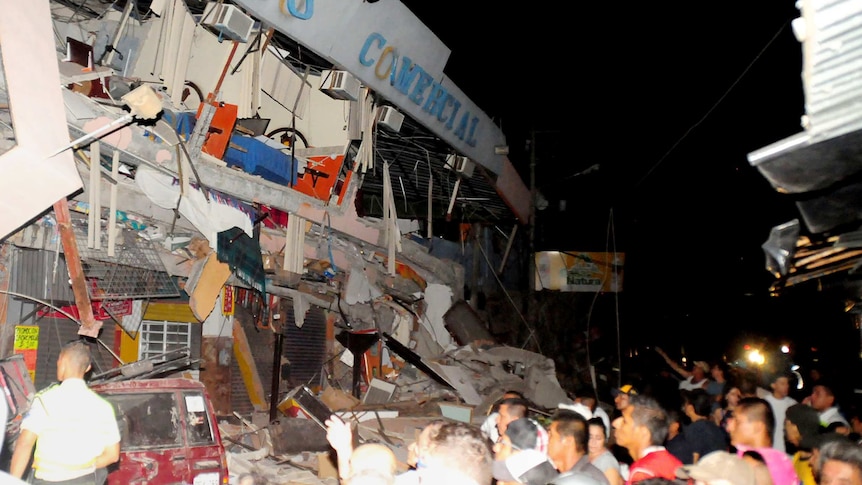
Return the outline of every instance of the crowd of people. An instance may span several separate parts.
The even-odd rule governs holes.
[[[410,449],[409,471],[398,473],[392,450],[383,445],[367,443],[353,449],[349,426],[334,416],[327,422],[329,439],[338,456],[341,482],[346,485],[416,484],[515,485],[601,485],[689,483],[715,485],[862,485],[862,422],[850,402],[839,406],[840,390],[824,377],[810,384],[808,393],[798,399],[790,395],[792,374],[780,371],[755,373],[698,360],[685,367],[659,349],[655,349],[677,376],[674,389],[631,381],[613,390],[613,406],[600,401],[594,388],[587,386],[572,393],[573,403],[562,403],[554,410],[539,410],[519,392],[507,391],[481,425],[444,420],[435,421],[426,426]]]

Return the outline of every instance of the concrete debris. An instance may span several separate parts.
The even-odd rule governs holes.
[[[353,424],[357,443],[379,443],[388,446],[396,456],[400,469],[406,470],[408,449],[424,426],[436,419],[460,419],[481,425],[494,403],[508,390],[519,390],[542,412],[573,402],[558,383],[553,360],[537,353],[506,346],[480,346],[465,345],[433,358],[422,359],[429,369],[439,374],[451,387],[442,384],[412,365],[405,364],[391,381],[396,390],[388,401],[381,404],[369,404],[345,391],[328,386],[317,397],[344,420]],[[301,413],[291,417],[285,416],[259,429],[247,422],[240,426],[221,423],[222,435],[229,453],[229,469],[232,476],[254,471],[274,483],[336,484],[335,458],[319,441],[325,438],[325,430]]]

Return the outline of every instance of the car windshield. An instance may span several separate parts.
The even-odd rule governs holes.
[[[114,405],[121,433],[121,448],[128,451],[149,448],[174,447],[183,443],[181,422],[175,395],[171,392],[146,392],[148,393],[109,394],[104,397]]]

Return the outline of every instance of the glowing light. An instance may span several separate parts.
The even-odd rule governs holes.
[[[793,371],[795,372],[799,370],[800,368],[801,367],[797,364],[795,364],[791,366],[791,371]]]
[[[785,354],[788,354],[790,351],[789,346],[785,344],[780,347],[780,351]]]
[[[765,356],[757,349],[752,349],[747,355],[748,361],[755,365],[763,365],[765,361]]]

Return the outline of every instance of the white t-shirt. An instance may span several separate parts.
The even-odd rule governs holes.
[[[497,426],[497,418],[499,414],[498,412],[492,412],[485,419],[480,427],[481,431],[485,434],[492,443],[496,443],[499,438],[499,432]]]
[[[775,424],[773,438],[772,448],[786,452],[784,433],[784,426],[787,409],[791,406],[798,403],[796,400],[788,396],[778,399],[771,393],[763,397],[771,405],[775,420]]]
[[[707,384],[709,383],[709,379],[704,378],[703,380],[697,383],[692,382],[694,376],[690,376],[682,381],[681,380],[678,386],[680,390],[686,390],[705,389]]]

